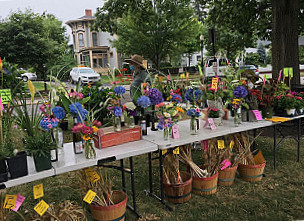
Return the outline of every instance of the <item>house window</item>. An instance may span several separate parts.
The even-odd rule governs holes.
[[[84,40],[83,35],[81,32],[78,36],[79,42],[79,47],[84,47]]]
[[[93,46],[98,46],[98,44],[97,33],[92,33]]]

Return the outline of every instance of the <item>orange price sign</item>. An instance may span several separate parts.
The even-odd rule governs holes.
[[[214,77],[212,79],[212,83],[211,88],[217,90],[218,82],[218,78]]]

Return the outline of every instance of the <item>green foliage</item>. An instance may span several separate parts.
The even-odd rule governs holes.
[[[259,61],[261,64],[265,64],[266,56],[266,51],[263,45],[261,43],[258,45],[258,49],[257,52],[259,56]]]
[[[208,117],[211,118],[218,118],[219,116],[219,109],[215,108],[210,108],[208,111]]]
[[[302,44],[299,48],[299,62],[300,64],[304,64],[304,47]]]
[[[259,59],[259,54],[255,53],[247,53],[245,57],[245,64],[258,66],[260,64]]]
[[[40,15],[35,13],[30,10],[26,10],[25,12],[18,11],[13,13],[6,19],[0,22],[0,54],[7,59],[7,61],[15,63],[26,69],[32,67],[34,68],[40,78],[45,73],[47,69],[61,59],[61,56],[67,48],[67,38],[65,35],[65,29],[62,25],[62,22],[57,19],[53,15],[44,13]]]
[[[295,109],[293,108],[295,108],[297,104],[296,103],[296,98],[294,96],[290,95],[282,95],[284,96],[280,96],[280,98],[276,98],[274,102],[275,107],[279,110]]]
[[[54,149],[57,147],[56,142],[53,142],[51,136],[51,132],[43,132],[39,131],[32,136],[28,136],[26,139],[25,145],[25,149],[27,152],[28,153],[33,155],[34,156],[47,156],[50,154],[50,150]]]

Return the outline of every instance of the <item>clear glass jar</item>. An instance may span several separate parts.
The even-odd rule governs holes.
[[[90,139],[84,142],[85,157],[88,159],[92,159],[96,157],[96,153],[94,149],[94,144],[93,139]]]
[[[171,127],[167,127],[163,129],[163,134],[164,140],[169,140],[171,132]]]
[[[127,126],[130,128],[134,128],[135,126],[134,120],[134,116],[130,115],[132,116],[128,116],[127,121]]]
[[[190,134],[193,135],[197,135],[197,122],[196,118],[193,118],[193,116],[190,120]]]
[[[239,109],[234,109],[234,126],[238,127],[241,123],[241,108],[237,108]]]
[[[121,131],[121,118],[120,117],[116,117],[115,115],[113,124],[114,128],[114,131],[118,132],[116,131]]]

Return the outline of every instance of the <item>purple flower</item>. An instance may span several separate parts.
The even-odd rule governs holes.
[[[151,105],[151,101],[150,101],[149,97],[145,96],[141,96],[137,99],[137,103],[140,107],[145,108],[146,108]]]
[[[122,112],[122,109],[119,107],[114,107],[113,113],[115,117],[117,117],[121,116]]]
[[[243,98],[247,96],[248,92],[243,86],[239,86],[235,88],[233,92],[234,97],[240,99],[238,98]]]
[[[185,98],[186,100],[191,102],[200,100],[202,97],[202,91],[197,88],[191,88],[187,89],[187,90],[185,94]]]
[[[158,89],[154,88],[153,88],[147,92],[147,96],[149,97],[151,102],[153,105],[157,105],[163,102],[164,100],[162,96],[162,94]]]
[[[187,115],[191,117],[200,117],[200,111],[192,108],[187,111]]]

